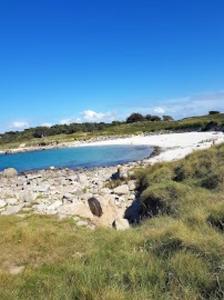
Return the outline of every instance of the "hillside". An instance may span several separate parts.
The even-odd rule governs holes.
[[[188,300],[207,299],[213,300],[223,299],[224,274],[223,270],[224,258],[224,196],[224,144],[204,151],[195,152],[181,161],[159,164],[149,167],[135,170],[135,175],[138,180],[138,188],[142,209],[142,223],[126,231],[120,232],[110,229],[98,229],[94,231],[77,227],[72,219],[60,221],[52,217],[36,216],[0,217],[0,239],[1,243],[0,260],[0,299],[93,299],[110,300],[133,299],[164,299],[184,299]]]
[[[31,146],[37,146],[56,145],[65,142],[72,142],[78,140],[87,140],[98,137],[111,136],[122,136],[136,134],[144,134],[163,131],[173,131],[216,130],[224,130],[224,114],[220,113],[220,114],[193,117],[175,121],[146,121],[130,123],[122,122],[114,122],[110,124],[102,123],[88,123],[64,125],[55,125],[49,128],[47,127],[39,127],[27,129],[21,132],[10,132],[0,135],[0,149],[18,148],[22,144],[28,147]]]

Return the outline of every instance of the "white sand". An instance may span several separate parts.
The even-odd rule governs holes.
[[[135,136],[127,138],[123,138],[100,141],[88,143],[76,143],[72,146],[91,146],[114,145],[140,145],[157,146],[163,149],[161,154],[148,160],[148,162],[152,163],[166,161],[170,161],[180,159],[191,153],[195,150],[199,150],[206,149],[210,147],[215,144],[216,145],[224,143],[224,133],[220,132],[189,132],[185,133],[174,133],[157,135],[141,136]]]
[[[153,163],[157,162],[177,160],[182,158],[189,154],[195,150],[205,149],[217,144],[224,143],[224,133],[220,132],[188,132],[184,133],[179,133],[159,134],[144,136],[144,135],[125,138],[110,139],[102,140],[103,141],[88,142],[78,141],[80,142],[64,143],[57,147],[73,147],[92,146],[115,145],[140,145],[157,146],[162,148],[162,152],[158,156],[148,159],[147,162]],[[39,150],[43,148],[47,149],[56,148],[53,146],[45,147],[23,147],[11,150],[12,153],[35,150]],[[4,153],[4,151],[0,151],[0,153]]]

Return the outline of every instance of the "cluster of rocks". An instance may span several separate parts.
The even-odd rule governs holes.
[[[7,169],[0,173],[0,215],[10,215],[17,214],[24,217],[28,214],[34,214],[55,215],[61,218],[73,217],[78,225],[93,228],[100,226],[114,227],[118,229],[127,229],[129,225],[128,221],[124,218],[126,210],[131,206],[136,197],[135,184],[135,180],[123,180],[127,179],[130,166],[117,169],[117,167],[99,168],[92,170],[88,170],[54,169],[43,170],[20,174],[14,169]],[[114,178],[118,179],[119,185],[112,188],[110,183],[114,182]]]

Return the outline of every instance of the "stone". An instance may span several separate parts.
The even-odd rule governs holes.
[[[101,217],[103,213],[102,208],[100,202],[94,197],[92,197],[88,199],[88,201],[89,207],[93,215],[98,216],[96,217]]]
[[[6,169],[2,172],[2,175],[7,178],[10,178],[18,176],[16,175],[18,174],[16,169],[12,168],[8,168]]]
[[[127,184],[124,184],[119,186],[115,188],[114,189],[114,193],[118,195],[125,195],[129,193],[129,189]]]
[[[6,206],[7,205],[6,201],[2,200],[0,200],[0,208],[2,208]]]
[[[105,187],[101,189],[100,193],[103,194],[111,194],[111,190],[108,188]]]
[[[81,184],[84,189],[88,184],[88,177],[84,174],[79,174],[78,176],[78,180],[80,184]]]
[[[48,207],[47,209],[50,210],[55,210],[61,206],[62,205],[62,201],[58,200],[56,201],[49,206]]]
[[[8,206],[5,211],[2,212],[2,215],[13,215],[18,213],[23,207],[23,206],[21,203],[20,205],[14,206]]]
[[[115,219],[112,225],[113,225],[113,227],[117,230],[126,230],[130,228],[130,226],[128,220],[123,218],[117,218],[119,219]]]
[[[76,225],[79,226],[83,227],[84,225],[86,227],[90,224],[86,221],[84,220],[80,220],[76,222]]]
[[[65,203],[73,203],[74,197],[73,195],[69,193],[65,193],[62,198],[63,205]]]
[[[136,185],[134,180],[132,180],[128,182],[128,186],[130,191],[134,191],[136,189]]]
[[[119,177],[119,179],[123,179],[121,180],[126,179],[128,178],[128,169],[126,168],[120,168]]]
[[[76,182],[79,181],[79,177],[76,173],[75,175],[72,175],[67,178],[66,179],[72,182]]]
[[[80,218],[89,219],[93,219],[93,217],[94,217],[89,208],[87,204],[83,202],[74,202],[76,203],[71,203],[65,204],[61,206],[57,209],[57,211],[59,218],[64,218],[70,216],[79,216]]]
[[[46,184],[47,185],[41,185],[34,188],[35,193],[36,192],[45,193],[49,192],[50,188],[50,185]]]
[[[6,199],[6,201],[8,205],[12,205],[12,206],[17,204],[18,202],[19,201],[15,198],[8,198],[10,199]]]
[[[24,191],[19,195],[19,199],[24,202],[29,203],[33,202],[35,199],[35,198],[34,194],[30,191]]]
[[[25,266],[10,266],[8,271],[10,271],[8,272],[12,275],[17,275],[21,273],[25,270]]]
[[[46,204],[42,203],[39,204],[35,205],[34,204],[33,209],[39,214],[45,214],[47,212],[48,206]]]

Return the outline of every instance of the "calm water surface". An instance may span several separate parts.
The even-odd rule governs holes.
[[[48,168],[51,166],[58,168],[66,167],[73,168],[88,168],[104,166],[109,166],[143,159],[147,157],[152,153],[153,149],[148,146],[116,145],[118,146],[92,146],[80,147],[66,148],[52,149],[41,151],[35,151],[4,155],[0,155],[0,170],[7,168],[12,167],[21,172],[31,170]]]

